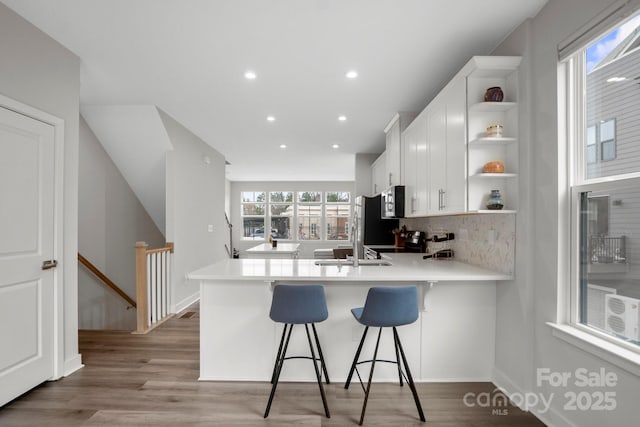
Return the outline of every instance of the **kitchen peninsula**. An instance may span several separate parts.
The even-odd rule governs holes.
[[[224,380],[267,381],[270,377],[282,327],[269,319],[272,287],[280,283],[319,283],[325,286],[329,318],[317,326],[330,377],[334,381],[344,381],[363,327],[353,320],[349,309],[363,305],[369,287],[418,284],[422,304],[419,322],[398,328],[416,381],[490,381],[494,360],[496,309],[496,281],[512,280],[510,276],[455,261],[422,260],[422,254],[392,254],[392,265],[380,266],[316,265],[313,259],[227,259],[190,273],[188,278],[200,281],[200,380]],[[315,381],[309,362],[305,360],[292,360],[282,374],[282,380]],[[295,328],[290,346],[291,354],[307,354],[305,329]],[[377,381],[397,381],[397,370],[391,364],[382,364],[376,374]],[[395,359],[392,337],[384,334],[380,349],[382,358]],[[371,347],[376,340],[367,340]]]

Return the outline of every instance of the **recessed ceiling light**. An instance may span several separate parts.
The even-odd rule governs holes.
[[[244,73],[245,78],[249,80],[251,80],[256,79],[257,75],[254,71],[248,70]]]
[[[274,122],[276,120],[274,116],[267,116],[266,120],[270,122]]]
[[[354,79],[358,77],[358,72],[354,70],[351,70],[346,73],[346,77],[350,79]]]
[[[339,144],[333,144],[331,147],[334,149],[336,149],[340,147]]]
[[[626,80],[626,77],[612,77],[606,80],[608,83],[617,82],[621,82]]]
[[[343,115],[342,115],[338,117],[338,120],[341,121],[346,121],[347,119],[347,117]]]
[[[287,147],[287,145],[285,144],[280,144],[279,148],[280,147],[282,149],[288,148]]]

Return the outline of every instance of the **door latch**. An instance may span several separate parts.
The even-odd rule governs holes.
[[[58,262],[56,261],[58,260],[47,260],[42,262],[42,270],[46,270],[57,267]]]

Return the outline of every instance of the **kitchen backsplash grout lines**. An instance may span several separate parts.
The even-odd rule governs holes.
[[[515,215],[509,214],[483,214],[479,215],[449,216],[421,218],[406,218],[401,221],[409,230],[416,230],[425,231],[429,237],[435,232],[446,231],[455,233],[455,239],[449,243],[454,252],[454,259],[465,263],[511,275],[515,275]]]

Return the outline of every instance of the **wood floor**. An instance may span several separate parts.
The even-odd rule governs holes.
[[[324,417],[321,401],[316,383],[283,383],[279,385],[269,418],[262,419],[270,388],[269,382],[198,382],[199,366],[199,314],[197,305],[177,315],[147,335],[133,335],[127,332],[81,331],[79,345],[85,367],[66,378],[41,385],[0,409],[0,426],[178,426],[357,426],[364,393],[356,381],[348,391],[340,383],[328,385],[326,389],[331,418]],[[397,384],[373,384],[364,424],[368,426],[427,426],[431,427],[494,426],[544,426],[536,418],[513,407],[468,407],[462,398],[467,392],[496,394],[491,383],[421,383],[417,385],[427,421],[420,423],[408,386],[400,388]],[[272,357],[259,354],[255,357]],[[501,411],[501,416],[491,411]]]

